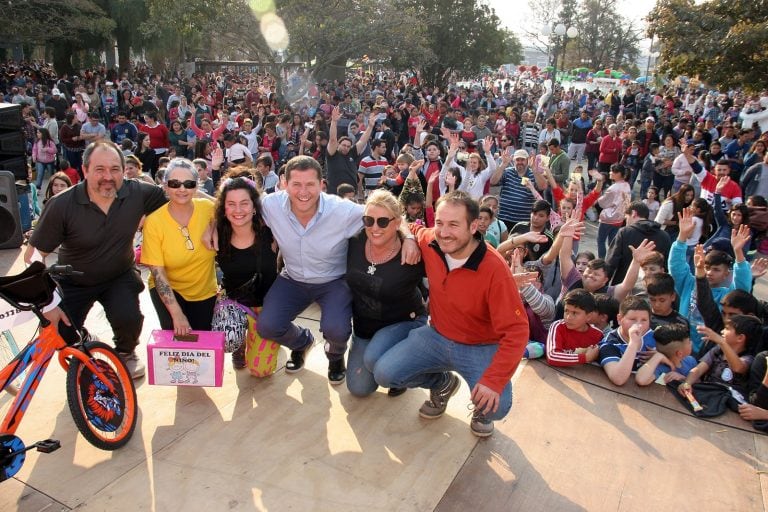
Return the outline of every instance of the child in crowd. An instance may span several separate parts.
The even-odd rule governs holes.
[[[200,158],[193,161],[198,173],[198,187],[210,196],[215,196],[215,190],[213,181],[209,176],[207,160]]]
[[[270,154],[263,154],[257,158],[254,164],[255,169],[257,170],[262,179],[262,187],[265,193],[272,193],[277,189],[279,180],[278,175],[273,171],[274,161]]]
[[[735,315],[727,320],[721,336],[711,331],[707,332],[707,336],[716,346],[707,352],[696,367],[692,369],[685,380],[689,385],[699,381],[706,382],[715,382],[730,386],[743,394],[747,394],[747,386],[750,367],[754,359],[752,351],[762,336],[762,321],[750,315]]]
[[[675,292],[675,282],[671,275],[665,273],[661,273],[650,276],[645,279],[646,287],[652,312],[651,319],[651,328],[654,329],[660,325],[680,324],[684,325],[687,330],[689,327],[689,321],[676,311],[675,306],[677,299],[677,295]]]
[[[707,280],[710,286],[713,299],[717,305],[725,294],[735,289],[741,289],[750,293],[752,286],[752,275],[749,263],[746,261],[743,251],[744,246],[750,237],[749,226],[740,226],[739,230],[734,230],[731,237],[731,245],[735,255],[735,263],[731,256],[718,250],[709,251],[699,264],[696,273]],[[669,255],[669,272],[675,280],[675,291],[680,300],[678,311],[691,322],[691,338],[694,354],[701,356],[702,340],[694,326],[704,323],[698,304],[699,298],[696,291],[696,280],[691,272],[686,260],[686,247],[685,242],[690,236],[694,228],[691,213],[686,209],[679,216],[679,231],[677,240],[672,244]]]
[[[651,311],[651,307],[645,300],[635,297],[628,297],[621,302],[617,318],[619,327],[609,332],[600,344],[598,359],[609,379],[616,385],[621,386],[628,380],[632,372],[638,368],[640,360],[638,356],[643,353],[655,349],[655,342],[653,336],[653,331],[649,331]]]
[[[50,198],[74,185],[66,173],[60,171],[53,174],[48,182],[43,199],[44,206]]]
[[[583,289],[577,289],[569,292],[564,298],[564,318],[555,322],[550,326],[546,346],[546,355],[548,363],[554,366],[570,366],[592,362],[596,360],[599,352],[598,345],[603,337],[603,331],[589,324],[597,308],[595,299],[592,294]]]
[[[70,163],[67,159],[61,158],[59,162],[59,171],[62,172],[68,176],[70,180],[72,185],[77,184],[80,180],[80,176],[77,170],[72,167]]]
[[[638,369],[635,377],[636,383],[640,386],[645,386],[651,384],[662,375],[666,374],[665,381],[678,380],[683,380],[697,364],[696,359],[690,355],[692,348],[687,325],[674,323],[660,326],[653,330],[657,352],[652,355],[650,359]]]
[[[592,325],[600,330],[604,336],[612,330],[616,324],[620,305],[618,301],[613,297],[604,293],[593,294],[596,304],[596,310],[593,316]]]
[[[341,198],[349,200],[356,203],[356,190],[354,186],[350,184],[346,183],[342,183],[338,185],[336,193]]]
[[[496,216],[498,214],[499,206],[499,200],[497,196],[493,195],[486,195],[481,198],[480,203],[481,207],[486,206],[490,208],[494,213],[495,220],[489,225],[488,232],[495,237],[500,243],[506,241],[508,237],[508,226]]]
[[[596,256],[592,252],[586,251],[577,253],[574,264],[578,272],[583,276],[584,272],[589,264],[589,262],[596,259]]]
[[[482,206],[479,211],[478,222],[477,228],[485,240],[495,248],[498,246],[499,242],[497,238],[492,234],[488,232],[488,228],[493,222],[494,218],[494,214],[492,209],[486,206]]]
[[[655,219],[658,212],[660,208],[660,204],[658,200],[658,188],[654,186],[650,186],[647,191],[645,199],[643,199],[644,204],[648,207],[649,211],[648,219]]]

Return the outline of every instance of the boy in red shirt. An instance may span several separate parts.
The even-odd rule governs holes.
[[[590,320],[597,308],[596,302],[592,294],[584,289],[575,289],[568,293],[563,300],[564,304],[564,319],[554,322],[550,327],[546,345],[546,355],[548,363],[554,366],[570,366],[592,362],[596,360],[599,352],[598,344],[602,339],[603,335],[602,331],[590,325]]]

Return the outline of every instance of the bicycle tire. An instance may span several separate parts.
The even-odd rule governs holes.
[[[131,377],[123,362],[111,347],[101,342],[87,342],[86,346],[92,357],[91,361],[99,367],[115,387],[115,393],[110,393],[104,384],[79,359],[71,358],[67,376],[67,397],[71,414],[78,429],[87,441],[97,448],[105,450],[115,450],[125,445],[132,437],[137,422],[137,405],[135,388]]]

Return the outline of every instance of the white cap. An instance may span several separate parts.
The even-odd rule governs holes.
[[[60,93],[59,89],[55,88],[53,89],[52,90],[52,94],[53,96],[60,95]]]
[[[529,157],[529,155],[527,151],[523,149],[518,149],[520,150],[516,150],[513,156],[514,159],[523,158],[527,160]]]

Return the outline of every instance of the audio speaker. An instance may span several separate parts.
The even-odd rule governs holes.
[[[17,248],[22,245],[23,239],[15,181],[13,173],[6,171],[0,171],[0,249],[8,249]]]
[[[22,127],[23,122],[20,105],[4,103],[0,103],[0,169],[8,170],[13,173],[16,180],[27,179],[26,150]]]

